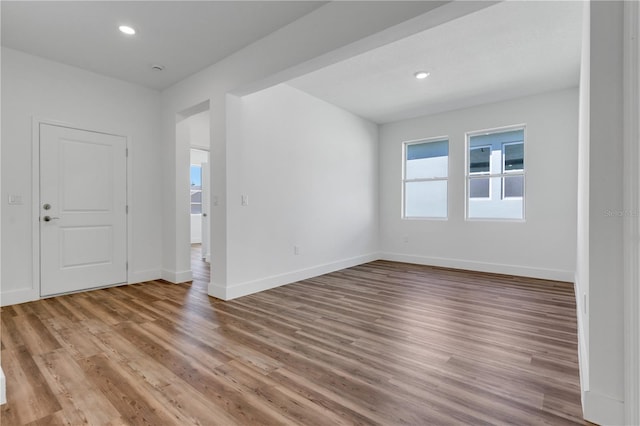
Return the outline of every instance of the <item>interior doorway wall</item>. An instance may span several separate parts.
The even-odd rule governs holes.
[[[191,245],[197,232],[201,238],[195,238],[198,244],[206,243],[201,257],[206,258],[210,253],[209,246],[210,232],[205,223],[210,221],[209,207],[205,205],[209,198],[204,196],[204,189],[208,190],[208,185],[203,187],[202,183],[205,177],[201,173],[196,183],[192,179],[192,165],[208,165],[210,142],[210,120],[209,101],[205,101],[180,112],[176,118],[176,187],[177,191],[176,206],[177,217],[176,230],[176,258],[177,270],[182,271],[174,282],[181,282],[190,281],[193,276],[193,269],[191,265]],[[197,224],[200,229],[193,229]],[[198,188],[194,190],[194,182]],[[198,211],[194,213],[193,208]]]

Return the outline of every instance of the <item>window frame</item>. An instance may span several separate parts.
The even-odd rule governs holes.
[[[449,186],[448,182],[451,163],[450,154],[450,139],[448,135],[443,136],[433,137],[412,140],[403,142],[402,147],[402,162],[401,215],[401,219],[406,220],[448,220],[449,216]],[[434,216],[406,216],[406,189],[407,183],[420,182],[436,182],[441,181],[446,182],[447,186],[446,196],[447,200],[446,205],[446,214],[444,217]],[[442,176],[426,178],[406,179],[407,167],[407,154],[408,146],[435,142],[447,142],[447,176],[443,177]]]
[[[512,125],[465,132],[465,221],[486,221],[509,222],[526,222],[527,203],[526,188],[526,169],[525,165],[527,156],[527,125],[524,123]],[[491,181],[494,178],[500,178],[501,186],[501,200],[522,200],[522,218],[476,217],[469,217],[470,201],[470,180],[472,179],[470,171],[470,149],[471,138],[477,136],[509,132],[520,130],[524,133],[522,141],[502,142],[501,153],[501,160],[500,173],[492,173],[491,162],[490,163],[490,173],[482,176],[490,179],[490,195],[491,193]],[[505,172],[504,167],[504,144],[523,143],[523,170]],[[504,198],[504,178],[510,175],[523,175],[523,195],[520,197],[510,197]],[[491,198],[475,198],[473,199],[481,202],[491,200]]]

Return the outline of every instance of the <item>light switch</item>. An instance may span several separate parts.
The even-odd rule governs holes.
[[[9,195],[8,203],[11,205],[22,205],[23,203],[22,196],[20,195]]]
[[[248,195],[242,195],[241,198],[241,205],[244,206],[248,206],[249,202]]]

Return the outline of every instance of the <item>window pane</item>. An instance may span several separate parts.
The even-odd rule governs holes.
[[[409,182],[405,183],[405,217],[416,217],[443,218],[447,218],[447,181],[424,181],[420,182]]]
[[[503,178],[504,188],[504,198],[513,197],[522,197],[524,194],[524,175],[518,175],[516,176],[508,176]]]
[[[191,203],[191,214],[202,214],[202,204]]]
[[[516,143],[514,144],[508,144],[504,145],[504,171],[517,170],[523,170],[524,166],[524,143]]]
[[[406,149],[405,179],[439,178],[448,176],[448,140],[411,144],[407,144]]]
[[[199,191],[191,191],[191,203],[202,203],[202,191],[198,190]]]
[[[497,145],[497,149],[500,149],[500,144],[515,142],[520,142],[524,141],[524,129],[519,129],[517,130],[512,130],[471,136],[470,141],[470,147],[476,147],[482,145]]]
[[[492,194],[491,198],[474,198],[470,197],[468,200],[468,218],[475,219],[524,219],[524,198],[504,198],[500,196],[500,190],[503,177],[498,176],[490,178],[491,182],[490,186]],[[512,176],[516,178],[523,176]],[[479,179],[470,179],[474,181]]]
[[[469,198],[490,198],[490,178],[477,178],[475,179],[470,179],[469,182],[470,187],[469,188]]]
[[[469,151],[469,173],[490,173],[490,167],[491,147],[486,146],[484,147],[471,147]]]
[[[202,175],[201,166],[193,165],[192,164],[190,171],[190,175],[191,189],[201,189],[202,187]]]

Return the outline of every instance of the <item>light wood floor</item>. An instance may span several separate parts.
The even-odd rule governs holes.
[[[224,303],[206,295],[207,268],[200,262],[192,285],[174,285],[159,281],[64,296],[3,308],[1,312],[1,361],[7,380],[8,403],[1,408],[1,425],[114,424],[178,425],[293,424],[313,425],[374,424],[386,425],[582,424],[577,360],[575,303],[571,284],[378,261]]]

